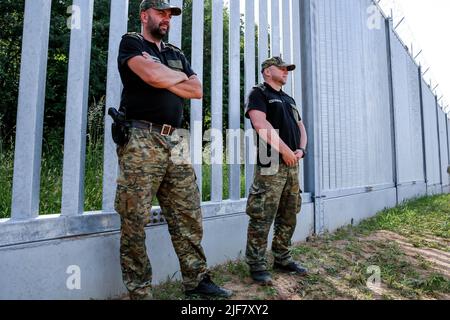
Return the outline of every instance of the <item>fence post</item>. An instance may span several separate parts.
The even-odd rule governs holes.
[[[211,125],[212,129],[211,142],[211,201],[218,202],[222,201],[223,197],[222,187],[223,185],[223,140],[222,136],[223,120],[223,104],[222,100],[223,82],[223,0],[213,0],[212,11],[212,18],[211,41],[212,45],[211,80]]]
[[[424,178],[426,186],[426,189],[428,189],[427,163],[426,150],[425,128],[425,124],[424,105],[423,90],[422,85],[423,87],[422,76],[422,67],[420,66],[419,65],[418,72],[419,83],[420,99],[421,122],[422,126],[422,134],[423,156],[423,162]]]
[[[91,43],[93,12],[93,8],[94,0],[73,0],[74,14],[79,14],[80,25],[72,26],[70,41],[70,52],[69,59],[65,129],[64,150],[63,180],[62,197],[62,215],[67,216],[79,215],[83,213],[84,209],[84,184],[86,149],[86,133],[89,85],[89,74],[91,50]]]
[[[191,157],[194,169],[196,173],[200,194],[202,194],[202,160],[203,151],[202,144],[203,140],[202,111],[203,105],[202,100],[191,100],[191,121],[190,125],[191,131],[191,141],[190,143]],[[203,82],[203,58],[204,36],[204,4],[203,0],[193,0],[192,5],[192,39],[191,62],[193,70],[197,73],[198,78]]]
[[[393,76],[393,69],[392,65],[393,61],[392,50],[392,41],[391,37],[393,30],[392,18],[385,20],[386,29],[388,66],[389,91],[390,101],[391,109],[390,107],[392,125],[391,126],[392,146],[393,160],[392,158],[393,166],[393,176],[396,192],[396,204],[399,204],[399,166],[397,138],[397,122],[395,101],[394,97],[395,91]]]
[[[439,160],[439,167],[440,177],[441,189],[441,193],[443,193],[444,187],[444,178],[443,165],[444,167],[443,158],[443,154],[442,156],[443,151],[441,147],[442,144],[441,139],[442,141],[441,130],[441,125],[440,116],[439,112],[443,112],[439,106],[438,97],[436,96],[435,95],[436,107],[437,126],[438,130],[438,140]]]
[[[308,133],[308,148],[311,155],[305,159],[304,166],[305,191],[311,192],[314,203],[315,210],[314,217],[314,233],[319,234],[324,231],[324,218],[322,192],[322,170],[321,147],[320,143],[321,131],[320,118],[321,112],[318,94],[317,81],[317,59],[319,59],[317,50],[318,44],[318,26],[316,14],[316,4],[314,0],[305,0],[300,2],[301,40],[301,48],[302,62],[301,66],[303,75],[302,84],[302,105],[306,107],[303,110],[305,126]]]
[[[231,200],[240,200],[240,183],[241,143],[241,134],[240,125],[241,121],[240,98],[240,9],[238,0],[230,0],[229,45],[229,128],[227,148],[228,153],[229,173],[229,195]]]
[[[293,62],[296,66],[296,70],[293,71],[293,97],[296,101],[297,105],[301,107],[300,111],[303,119],[304,106],[305,107],[302,103],[302,69],[301,62],[302,64],[301,47],[301,35],[302,31],[300,23],[301,16],[300,15],[300,2],[293,0],[292,3],[292,42]],[[305,162],[301,160],[300,166],[299,179],[302,186],[304,186],[304,166]]]
[[[244,38],[245,46],[244,56],[245,74],[245,97],[247,97],[255,83],[256,79],[255,70],[255,28],[254,30],[255,22],[254,0],[246,0],[245,5],[245,40]],[[253,182],[254,166],[253,162],[254,158],[253,153],[255,152],[253,134],[246,134],[245,147],[245,168],[246,172],[245,176],[246,184],[246,196],[248,196],[249,188]],[[246,133],[252,132],[252,127],[249,120],[245,118],[245,129]]]
[[[180,15],[180,16],[172,18],[170,29],[169,38],[169,43],[170,43],[180,48],[182,47],[182,15]],[[170,3],[171,5],[176,6],[180,8],[183,8],[183,0],[171,0]]]
[[[108,108],[113,107],[117,109],[119,106],[121,98],[122,84],[117,64],[117,59],[119,50],[119,46],[122,36],[127,30],[129,0],[123,0],[121,1],[112,1],[111,6],[110,21],[109,40],[106,95],[104,147],[104,162],[103,185],[103,189],[102,212],[114,212],[114,203],[116,188],[116,180],[118,172],[116,146],[112,140],[111,131],[112,119],[107,114]]]
[[[448,153],[448,157],[449,161],[448,165],[450,168],[450,120],[449,115],[446,115],[447,129],[447,137]],[[448,172],[449,174],[450,176],[450,172]]]
[[[267,0],[259,0],[259,9],[258,42],[258,70],[261,65],[263,61],[265,61],[268,57],[269,53],[268,18],[268,5]],[[261,82],[263,81],[262,73],[257,70],[258,76],[258,81]]]
[[[14,165],[12,208],[12,220],[25,220],[37,217],[39,213],[40,177],[43,123],[45,98],[46,74],[47,70],[48,48],[51,6],[51,0],[26,0],[25,5],[21,66],[19,90]]]
[[[283,60],[288,63],[292,63],[292,55],[291,51],[292,47],[291,42],[292,41],[291,34],[291,28],[292,24],[291,13],[293,14],[291,7],[291,0],[282,0],[282,14],[283,20],[282,18],[283,50]],[[293,78],[293,74],[291,71],[288,76],[287,82],[283,89],[287,94],[293,96],[293,87],[292,82]]]
[[[279,56],[281,52],[281,48],[280,41],[281,43],[280,28],[280,1],[278,0],[271,0],[271,24],[270,28],[271,32],[270,43],[271,52],[271,56]]]

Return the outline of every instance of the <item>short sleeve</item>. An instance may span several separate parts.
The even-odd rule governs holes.
[[[261,90],[258,88],[254,88],[251,92],[249,96],[245,112],[245,117],[249,119],[250,119],[249,112],[252,110],[257,110],[262,112],[267,113],[267,102],[265,97]]]
[[[128,61],[129,60],[134,57],[138,56],[142,56],[142,53],[144,50],[142,41],[141,41],[136,37],[125,35],[122,39],[120,44],[119,51],[118,62],[119,68],[124,67]]]
[[[294,116],[297,122],[301,122],[302,120],[301,114],[300,113],[297,107],[295,106],[297,105],[291,105],[292,107],[292,111],[293,109]]]
[[[189,62],[184,55],[185,54],[180,54],[182,63],[183,65],[183,70],[185,74],[186,74],[188,78],[192,76],[197,74],[193,71],[191,66]]]

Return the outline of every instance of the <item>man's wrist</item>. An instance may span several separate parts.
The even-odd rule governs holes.
[[[307,153],[305,148],[300,147],[299,150],[301,150],[303,153],[303,159],[305,157]]]

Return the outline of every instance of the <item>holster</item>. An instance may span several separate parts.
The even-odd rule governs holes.
[[[130,134],[129,130],[130,126],[129,122],[125,120],[125,116],[124,113],[119,111],[114,108],[108,108],[108,114],[112,117],[113,121],[111,128],[112,138],[115,143],[119,146],[125,146],[128,142],[130,138]]]
[[[119,146],[124,146],[128,143],[129,139],[129,128],[126,126],[122,124],[114,122],[112,125],[111,129],[113,141]]]

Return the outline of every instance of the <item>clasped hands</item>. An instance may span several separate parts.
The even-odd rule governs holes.
[[[287,154],[283,154],[282,156],[283,160],[289,167],[293,167],[297,165],[297,164],[304,156],[304,155],[303,151],[299,149],[294,152],[291,149]]]

